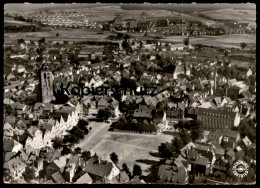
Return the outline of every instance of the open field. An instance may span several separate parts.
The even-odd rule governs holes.
[[[64,4],[60,5],[54,4],[53,5],[47,4],[44,5],[40,4],[24,4],[26,5],[9,4],[5,5],[5,13],[10,12],[28,12],[34,10],[68,10],[78,12],[84,14],[88,20],[93,21],[110,21],[119,18],[120,20],[135,19],[139,18],[143,19],[162,18],[181,19],[183,11],[183,18],[185,21],[194,20],[200,21],[204,23],[210,20],[215,18],[220,19],[227,19],[243,21],[248,21],[251,23],[255,22],[256,16],[256,12],[254,4],[248,5],[250,4],[182,4],[162,4],[145,4],[79,4]],[[202,14],[202,13],[209,17],[209,19],[200,17],[196,14]],[[242,13],[241,9],[249,13],[247,14]],[[22,10],[19,6],[23,6]]]
[[[91,29],[84,29],[80,28],[82,29],[58,29],[50,31],[38,32],[10,33],[6,33],[4,34],[4,38],[10,40],[16,40],[19,38],[27,39],[32,40],[38,40],[43,37],[47,40],[60,40],[77,41],[88,40],[93,41],[106,40],[107,36],[112,35],[114,35],[112,33],[108,32],[104,32],[100,35],[97,30]],[[59,33],[59,37],[56,37],[56,33]]]
[[[167,135],[160,133],[156,135],[149,135],[133,133],[112,132],[108,131],[110,124],[95,122],[90,122],[89,126],[93,127],[90,134],[85,137],[86,138],[74,147],[81,147],[82,151],[87,150],[91,152],[92,154],[96,153],[103,159],[111,160],[109,155],[114,151],[118,155],[119,161],[118,165],[121,169],[122,164],[126,163],[131,171],[134,164],[140,165],[145,175],[146,174],[145,169],[146,171],[149,166],[150,165],[135,161],[137,160],[145,160],[158,161],[160,158],[150,155],[150,153],[156,153],[159,145],[164,142],[169,142],[173,139],[173,135]]]
[[[244,9],[226,8],[227,9],[222,9],[218,10],[201,12],[201,14],[205,15],[206,16],[214,19],[215,18],[223,20],[236,20],[240,23],[249,23],[253,25],[256,25],[256,10],[247,10],[246,8]]]
[[[15,25],[13,26],[18,25],[31,25],[29,23],[21,21],[13,20],[15,19],[5,18],[4,21],[4,26]]]
[[[232,48],[232,47],[236,48],[240,48],[240,43],[245,42],[248,46],[250,48],[255,47],[256,43],[256,35],[254,34],[224,34],[226,35],[216,36],[203,36],[203,35],[195,37],[189,37],[190,44],[200,44],[208,46],[220,47],[225,48]],[[173,36],[171,37],[167,37],[164,39],[160,39],[160,41],[171,42],[177,44],[183,43],[183,39],[187,37],[188,36]]]
[[[173,4],[169,3],[167,4],[131,4],[121,5],[122,9],[127,10],[166,10],[180,12],[181,14],[182,10],[182,5],[181,3],[177,4]],[[239,7],[243,7],[243,5],[237,4],[185,4],[184,2],[183,7],[183,12],[189,14],[189,13],[206,11],[212,10],[216,10],[228,8]]]

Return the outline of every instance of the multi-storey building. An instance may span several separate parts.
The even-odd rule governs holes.
[[[223,129],[228,128],[226,129],[231,129],[232,126],[238,126],[240,122],[240,114],[236,112],[229,111],[220,109],[215,109],[201,108],[199,107],[195,109],[195,114],[197,115],[197,119],[201,121],[202,121],[203,127],[204,129],[209,130],[214,130]]]

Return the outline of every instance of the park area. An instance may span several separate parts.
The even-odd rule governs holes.
[[[143,171],[143,175],[147,175],[148,173],[149,166],[160,159],[156,154],[158,153],[158,146],[162,143],[169,142],[173,139],[173,135],[166,135],[162,133],[158,133],[157,135],[150,135],[135,133],[129,133],[117,132],[109,131],[110,123],[98,122],[90,121],[88,127],[92,127],[92,129],[88,135],[78,144],[75,145],[75,147],[80,147],[82,151],[90,151],[92,155],[96,154],[103,159],[110,160],[110,153],[115,152],[118,156],[119,161],[117,166],[121,168],[123,163],[126,163],[132,172],[133,165],[137,164],[140,165]]]

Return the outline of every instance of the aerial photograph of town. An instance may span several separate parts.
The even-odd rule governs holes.
[[[182,3],[178,4],[132,3],[79,3],[56,4],[10,3],[4,5],[3,22],[4,37],[3,46],[3,179],[4,184],[179,184],[212,184],[210,185],[256,184],[256,3],[227,4],[218,4]]]

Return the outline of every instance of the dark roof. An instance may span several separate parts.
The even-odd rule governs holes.
[[[129,181],[129,177],[125,171],[120,171],[120,173],[117,178],[119,182],[120,183],[124,183],[128,181]]]
[[[5,152],[11,152],[14,146],[14,140],[4,139],[3,142],[3,148]]]
[[[68,117],[69,114],[65,112],[54,112],[53,114],[53,118],[60,121],[61,116],[63,118],[65,122],[67,121]]]
[[[91,157],[93,158],[89,159],[86,165],[85,170],[86,172],[100,177],[105,177],[109,175],[110,174],[113,167],[113,166],[111,162],[103,161],[100,160],[96,157]]]
[[[71,155],[70,159],[69,160],[67,165],[77,163],[80,157],[77,155]]]
[[[158,178],[161,180],[174,183],[185,183],[186,181],[187,175],[185,170],[183,166],[178,167],[170,165],[166,165],[164,164],[160,166],[159,167],[158,174]]]
[[[15,124],[16,119],[15,116],[8,116],[5,118],[5,122],[7,122],[11,124]]]
[[[209,160],[209,159],[203,156],[200,156],[196,161],[192,162],[193,164],[205,166],[208,164]]]
[[[238,131],[235,131],[227,129],[222,131],[223,136],[226,136],[232,138],[238,138],[236,137],[240,134],[239,133]]]
[[[59,172],[57,172],[53,174],[52,177],[56,184],[57,183],[65,183],[65,180],[64,179]]]
[[[205,108],[201,108],[199,107],[195,109],[195,113],[198,115],[212,116],[216,116],[216,118],[219,117],[234,119],[236,115],[236,112],[229,111],[220,109],[215,109]]]

